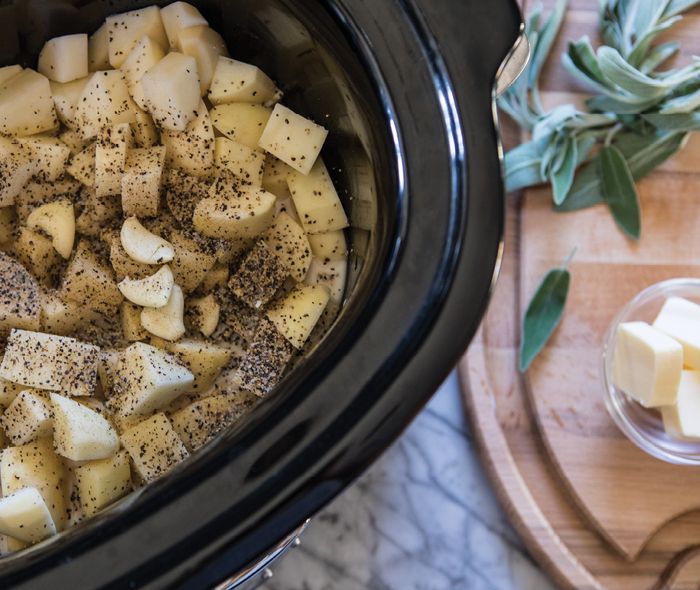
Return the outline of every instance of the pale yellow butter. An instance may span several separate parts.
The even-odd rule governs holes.
[[[646,407],[655,407],[674,404],[680,381],[683,364],[683,348],[677,341],[644,322],[629,322],[618,325],[613,361],[613,383],[620,389]]]
[[[700,305],[679,297],[670,297],[666,301],[653,324],[654,327],[662,331],[683,345],[684,362],[687,367],[700,370]]]
[[[675,404],[661,408],[665,431],[670,435],[679,438],[700,438],[700,371],[683,370]]]

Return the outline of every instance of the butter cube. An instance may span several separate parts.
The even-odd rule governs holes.
[[[680,342],[683,347],[684,362],[687,367],[700,370],[700,305],[679,297],[670,297],[666,301],[653,324],[653,326]]]
[[[646,407],[655,407],[674,404],[680,381],[683,364],[683,347],[671,337],[644,322],[627,322],[619,325],[617,330],[614,354],[613,379],[614,385]]]
[[[700,438],[700,371],[683,370],[675,404],[662,407],[661,411],[665,430],[669,435],[680,438]]]

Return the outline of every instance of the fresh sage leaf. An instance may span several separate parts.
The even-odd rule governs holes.
[[[506,179],[506,190],[511,191],[541,183],[547,179],[540,174],[540,165],[543,155],[549,144],[549,138],[545,137],[537,141],[530,141],[520,145],[506,153],[504,163]]]
[[[578,160],[578,147],[576,141],[568,141],[562,153],[564,154],[562,161],[557,170],[552,174],[551,179],[553,194],[553,200],[556,205],[560,204],[565,200],[573,182],[574,175]]]
[[[700,4],[700,0],[671,0],[668,5],[664,13],[664,17],[669,17],[677,15],[687,11],[696,6]]]
[[[638,197],[634,181],[626,160],[620,150],[613,145],[609,145],[602,148],[600,155],[600,165],[603,195],[618,226],[626,235],[635,240],[639,240],[641,228],[641,221]]]
[[[640,71],[649,74],[653,72],[661,65],[678,53],[680,46],[679,42],[667,42],[654,47],[649,52],[639,67]]]
[[[690,113],[667,114],[659,113],[651,113],[643,115],[643,119],[647,121],[657,129],[668,131],[679,131],[684,132],[696,130],[700,130],[700,113],[696,112]]]
[[[545,346],[561,319],[570,287],[571,277],[568,266],[573,253],[561,267],[550,270],[543,279],[529,303],[523,321],[519,361],[519,370],[524,373],[530,366],[532,362]]]
[[[540,31],[538,41],[531,55],[531,65],[528,72],[528,84],[533,88],[537,83],[540,72],[555,40],[567,8],[568,0],[557,0],[549,18]]]
[[[597,55],[600,68],[606,78],[615,85],[621,88],[633,96],[644,99],[661,98],[668,90],[668,84],[645,75],[628,63],[616,49],[607,46],[603,46],[598,49]]]

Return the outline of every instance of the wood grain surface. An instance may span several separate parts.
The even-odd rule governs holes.
[[[637,292],[656,281],[679,276],[700,276],[700,137],[691,137],[686,149],[638,184],[642,211],[642,241],[634,244],[619,232],[605,206],[563,215],[552,212],[550,190],[541,187],[508,197],[506,245],[501,276],[483,326],[459,367],[464,396],[487,470],[501,501],[532,552],[561,587],[581,589],[596,588],[627,590],[669,588],[676,590],[700,589],[700,468],[674,466],[647,456],[626,439],[608,416],[603,403],[600,370],[601,341],[614,314]],[[572,267],[572,287],[564,319],[548,345],[524,378],[517,373],[517,347],[523,310],[546,271],[562,262],[575,245],[578,249]],[[562,68],[558,59],[568,40],[587,34],[596,41],[596,0],[572,0],[560,37],[543,72],[542,86],[545,105],[584,101],[584,90]],[[700,11],[694,11],[671,34],[684,44],[678,63],[688,62],[692,54],[700,55]],[[517,141],[517,131],[504,121],[504,143]]]

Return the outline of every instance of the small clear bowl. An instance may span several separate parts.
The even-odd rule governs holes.
[[[674,296],[684,298],[700,304],[700,279],[678,278],[657,283],[643,290],[623,307],[612,322],[605,337],[602,354],[602,374],[604,385],[606,407],[613,420],[626,436],[642,450],[655,457],[670,463],[686,465],[700,465],[700,440],[685,440],[668,435],[665,430],[659,410],[645,408],[613,385],[613,370],[615,337],[619,324],[630,321],[643,321],[652,323],[668,297]]]

